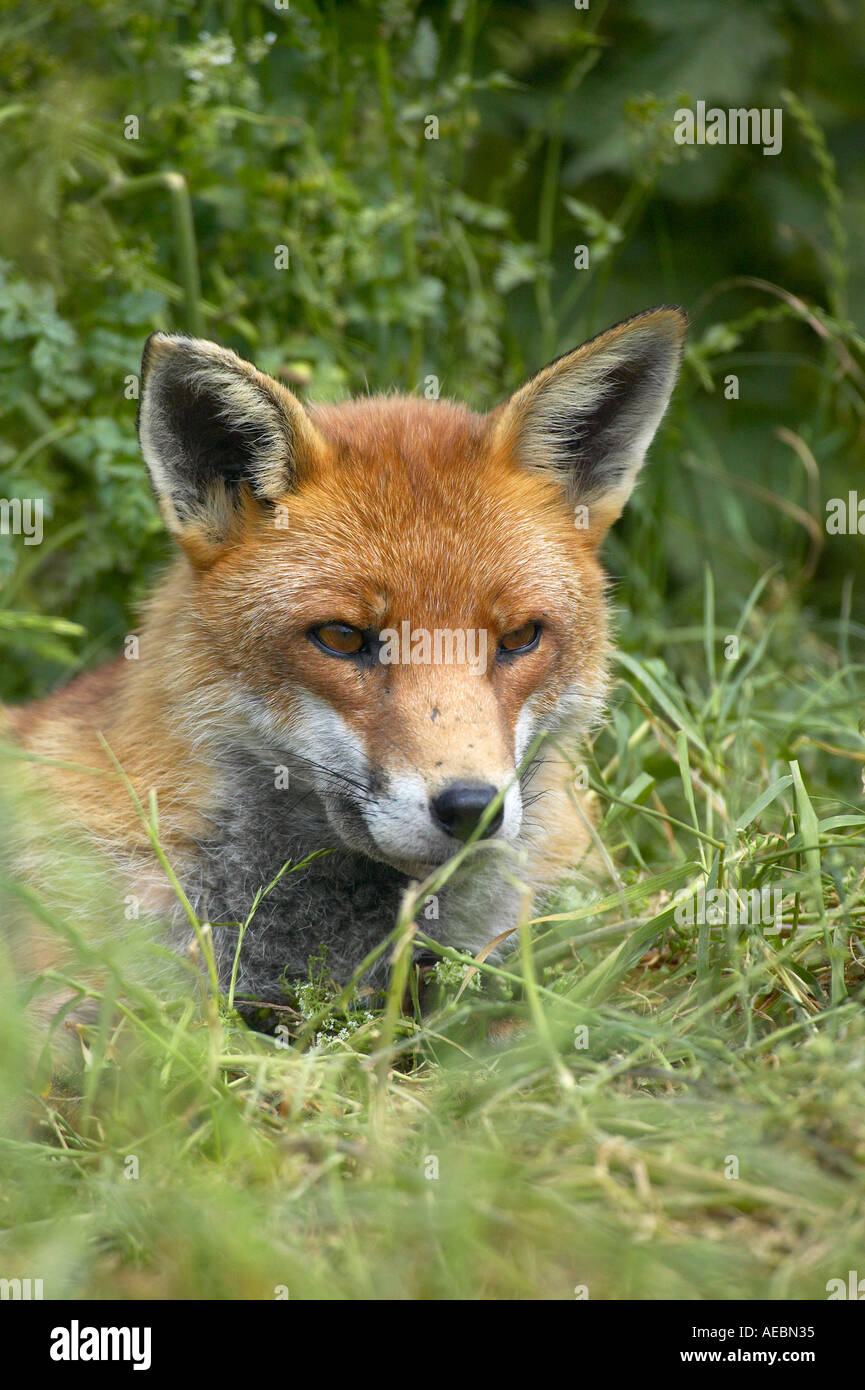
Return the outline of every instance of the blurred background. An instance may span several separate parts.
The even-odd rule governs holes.
[[[825,502],[864,482],[862,324],[865,295],[865,10],[853,0],[594,0],[588,11],[563,3],[305,3],[181,3],[177,0],[49,0],[37,7],[6,5],[0,23],[0,491],[5,498],[44,497],[46,539],[37,547],[0,535],[2,699],[21,700],[116,652],[167,549],[137,447],[134,424],[141,344],[154,327],[199,333],[229,345],[307,397],[336,397],[360,390],[420,390],[435,375],[442,391],[487,409],[550,358],[619,319],[664,300],[684,304],[693,322],[683,382],[636,501],[607,547],[626,641],[648,652],[672,630],[687,633],[701,619],[704,566],[711,564],[720,624],[732,622],[755,580],[771,570],[766,602],[804,609],[810,630],[830,637],[838,618],[862,621],[862,537],[825,535]],[[697,103],[783,109],[783,150],[773,157],[758,147],[676,145],[674,111]],[[575,247],[588,247],[589,268],[575,269]],[[725,398],[724,380],[737,375],[739,399]],[[686,668],[696,630],[681,643]]]

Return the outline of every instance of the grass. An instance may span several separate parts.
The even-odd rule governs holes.
[[[701,663],[689,635],[675,633],[648,656],[622,652],[613,715],[590,749],[572,751],[576,778],[595,788],[602,814],[599,833],[612,875],[594,898],[575,876],[534,921],[525,920],[512,954],[498,966],[439,949],[436,1004],[423,1015],[400,1008],[415,920],[422,941],[424,917],[409,900],[386,945],[395,960],[389,997],[374,999],[331,988],[324,957],[313,963],[309,983],[288,992],[279,1031],[270,1038],[249,1032],[198,973],[167,990],[129,989],[132,955],[112,948],[99,1025],[84,1038],[84,1079],[74,1095],[34,1080],[34,1056],[24,1042],[20,1000],[7,988],[1,1009],[0,1265],[5,1277],[43,1277],[47,1297],[212,1298],[825,1298],[827,1281],[861,1268],[865,1246],[865,819],[860,798],[865,746],[859,727],[863,668],[850,660],[865,634],[844,620],[825,640],[793,606],[771,608],[761,587],[741,614],[739,659],[726,660],[707,584]],[[781,922],[740,927],[676,920],[699,886],[781,892]],[[75,913],[43,905],[58,930],[75,931]],[[502,1044],[489,1041],[492,1021],[520,1019]]]

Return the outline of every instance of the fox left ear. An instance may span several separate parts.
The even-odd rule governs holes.
[[[147,341],[143,354],[138,428],[141,447],[166,524],[196,564],[207,565],[229,539],[235,520],[247,504],[266,506],[288,493],[325,447],[302,405],[286,388],[232,352],[210,341],[155,332]]]
[[[671,396],[679,368],[687,322],[683,309],[664,305],[628,319],[544,368],[494,412],[494,447],[506,449],[523,467],[558,476],[571,502],[587,505],[589,534],[598,544],[622,511]]]

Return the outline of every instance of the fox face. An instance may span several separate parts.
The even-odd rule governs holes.
[[[139,421],[141,443],[165,520],[184,552],[187,658],[224,697],[200,701],[201,733],[286,762],[299,786],[313,791],[340,843],[413,876],[448,859],[485,819],[483,835],[516,845],[524,822],[524,760],[539,732],[584,731],[602,715],[607,687],[608,636],[599,545],[627,499],[674,386],[684,332],[684,314],[664,307],[627,321],[550,365],[487,416],[446,401],[384,396],[306,408],[280,384],[214,343],[156,333],[145,348]]]

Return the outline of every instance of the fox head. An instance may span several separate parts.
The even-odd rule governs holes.
[[[627,500],[674,387],[686,326],[682,310],[663,306],[626,321],[548,365],[494,411],[482,416],[454,403],[393,396],[306,407],[279,383],[213,342],[157,333],[145,345],[139,422],[141,446],[167,526],[184,550],[195,640],[230,684],[232,738],[289,760],[319,797],[340,842],[414,875],[446,860],[475,829],[496,794],[505,793],[483,832],[514,844],[524,819],[519,768],[537,732],[585,729],[600,717],[606,696],[608,642],[599,545]]]

